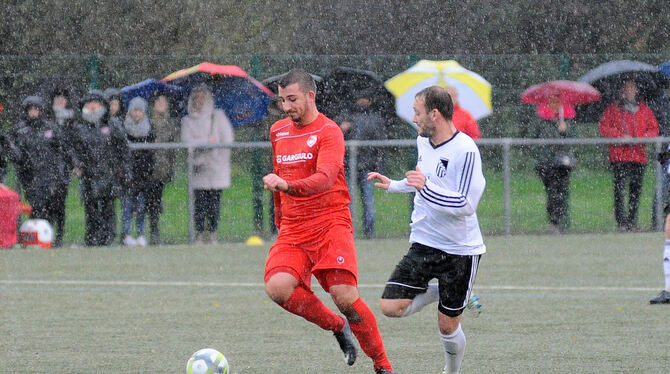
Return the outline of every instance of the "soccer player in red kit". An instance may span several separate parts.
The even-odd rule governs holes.
[[[274,172],[263,177],[264,188],[273,192],[276,210],[275,222],[279,230],[278,239],[270,249],[265,268],[265,285],[268,296],[284,309],[334,333],[348,365],[354,365],[357,352],[351,334],[356,337],[363,351],[373,360],[376,374],[394,373],[386,354],[375,316],[359,295],[357,287],[357,264],[349,206],[350,199],[344,175],[344,161],[345,146],[343,134],[337,124],[320,113],[315,104],[316,88],[313,78],[302,69],[293,69],[278,82],[280,105],[288,117],[275,123],[270,131],[274,160]],[[329,309],[311,290],[312,274],[331,296],[335,304],[346,319]]]

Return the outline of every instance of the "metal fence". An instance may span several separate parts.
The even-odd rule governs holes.
[[[611,187],[611,179],[603,176],[606,171],[607,158],[605,146],[609,144],[642,144],[651,145],[649,163],[653,171],[651,178],[652,192],[646,196],[646,201],[656,198],[659,202],[663,201],[662,169],[653,156],[662,150],[663,144],[670,144],[670,138],[659,137],[655,138],[621,139],[586,138],[560,139],[522,139],[518,138],[482,139],[477,142],[484,156],[485,175],[489,181],[489,186],[499,184],[501,188],[489,188],[480,204],[480,213],[498,211],[490,205],[501,203],[503,211],[491,217],[484,217],[489,221],[498,221],[497,228],[488,227],[483,223],[482,228],[486,233],[505,234],[542,232],[542,228],[525,227],[514,227],[515,220],[522,217],[515,217],[514,204],[530,204],[524,209],[531,209],[535,215],[542,217],[544,210],[542,198],[529,200],[529,195],[536,194],[539,180],[532,175],[533,160],[524,149],[528,147],[560,144],[574,147],[576,152],[582,156],[575,173],[587,174],[587,182],[578,180],[572,183],[589,183],[590,173],[600,170],[594,176],[601,179],[599,184]],[[401,179],[405,170],[411,169],[416,158],[412,157],[416,143],[413,139],[402,140],[347,141],[349,170],[356,170],[358,151],[361,147],[381,147],[389,150],[397,156],[387,173],[391,178]],[[234,154],[249,154],[259,150],[270,152],[270,142],[238,142],[229,144],[189,145],[176,143],[172,144],[133,144],[132,149],[186,149],[186,176],[189,181],[193,174],[192,157],[196,149],[217,148],[224,147],[232,149]],[[355,173],[350,173],[348,180],[352,201],[352,210],[355,228],[360,226],[360,199],[357,192],[358,183]],[[193,190],[187,182],[187,201],[189,242],[194,240],[193,207]],[[663,203],[654,204],[654,211],[650,214],[653,227],[646,225],[650,230],[661,230],[663,221]],[[573,227],[574,232],[585,232],[614,230],[614,226],[596,225],[594,226]],[[608,207],[612,189],[604,191],[594,191],[598,199],[603,200],[602,206]],[[520,179],[535,180],[536,185],[532,188],[517,187],[513,189],[514,181]],[[250,164],[241,173],[248,173],[252,179],[261,177],[264,173],[252,169],[257,166]],[[601,209],[588,213],[599,218],[613,215],[611,210]],[[412,206],[399,204],[407,211],[397,212],[399,217],[408,216]],[[254,194],[263,194],[262,189],[253,189],[245,198],[254,199]],[[486,159],[500,158],[490,163]],[[490,174],[500,175],[489,179]],[[265,171],[272,167],[266,165]],[[398,234],[405,235],[405,230]]]

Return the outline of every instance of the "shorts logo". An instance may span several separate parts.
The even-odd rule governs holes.
[[[310,148],[311,147],[315,144],[317,140],[317,136],[316,135],[312,135],[308,138],[307,143],[307,144]]]
[[[338,256],[336,260],[338,264],[343,264],[344,262],[345,261],[343,256]]]

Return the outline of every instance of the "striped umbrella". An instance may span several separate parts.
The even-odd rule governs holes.
[[[234,127],[259,121],[267,115],[267,109],[273,95],[273,92],[248,74],[238,66],[230,65],[219,65],[207,62],[203,62],[195,66],[177,71],[165,77],[160,81],[182,87],[187,97],[193,88],[200,84],[205,83],[212,89],[216,107],[223,110],[227,115]]]
[[[402,118],[411,123],[414,115],[413,109],[414,97],[422,89],[435,85],[442,87],[451,86],[458,92],[458,104],[466,110],[477,120],[492,114],[491,91],[491,84],[478,74],[462,67],[456,60],[435,61],[429,60],[422,60],[407,70],[393,77],[385,82],[385,86],[396,98],[396,112]]]

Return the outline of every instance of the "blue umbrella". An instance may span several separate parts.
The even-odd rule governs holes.
[[[670,61],[668,61],[659,66],[659,70],[663,73],[670,79]]]
[[[141,97],[148,101],[154,93],[161,93],[173,99],[181,98],[183,91],[182,87],[175,85],[166,83],[150,78],[136,84],[124,87],[121,90],[122,98],[127,108],[130,101],[135,97]]]

